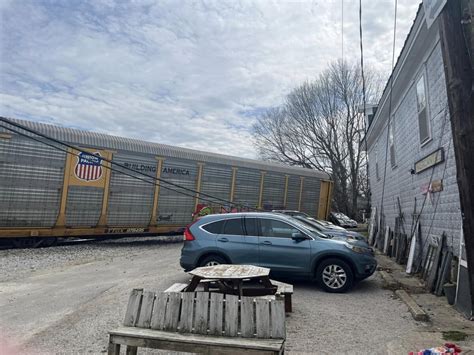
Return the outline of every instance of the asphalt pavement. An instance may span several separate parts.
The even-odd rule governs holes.
[[[107,331],[121,325],[130,290],[136,288],[157,291],[163,291],[175,282],[188,282],[189,276],[179,267],[180,243],[165,243],[155,238],[135,239],[131,238],[98,243],[38,249],[0,250],[0,267],[3,272],[0,276],[0,353],[105,353],[107,348]],[[327,294],[310,282],[294,282],[293,312],[287,316],[287,337],[286,350],[291,353],[348,353],[379,354],[394,353],[390,349],[407,350],[403,339],[424,330],[425,325],[414,321],[403,303],[395,298],[392,291],[383,289],[380,277],[376,274],[355,287],[349,294]]]

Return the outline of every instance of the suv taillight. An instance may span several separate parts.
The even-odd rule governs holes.
[[[186,227],[184,231],[184,241],[192,241],[196,239],[194,235],[191,233],[190,228],[191,226],[197,222],[198,222],[199,218],[198,218],[195,220]]]
[[[195,240],[195,239],[194,235],[193,235],[188,227],[186,227],[184,231],[184,240],[187,241],[191,241]]]

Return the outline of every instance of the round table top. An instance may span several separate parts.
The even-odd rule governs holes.
[[[220,265],[201,267],[199,267],[189,272],[189,274],[205,279],[245,279],[262,277],[269,276],[270,269],[262,267],[251,265],[242,265],[220,264]]]

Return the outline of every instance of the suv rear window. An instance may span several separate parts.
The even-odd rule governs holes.
[[[226,221],[223,234],[234,235],[244,235],[242,223],[242,218],[237,218],[239,219],[230,219]]]
[[[223,229],[224,221],[218,221],[206,225],[202,227],[205,230],[210,233],[215,234],[221,234]]]

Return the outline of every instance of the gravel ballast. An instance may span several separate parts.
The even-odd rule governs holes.
[[[0,282],[6,281],[30,274],[31,272],[80,263],[85,263],[114,257],[125,256],[154,247],[181,242],[183,238],[181,234],[173,236],[141,237],[129,237],[114,239],[110,239],[99,241],[83,241],[76,244],[73,241],[69,244],[46,248],[14,249],[8,249],[0,250]]]
[[[107,341],[107,331],[120,325],[131,289],[140,287],[148,290],[161,291],[176,282],[187,282],[189,277],[179,266],[181,243],[172,243],[154,238],[128,238],[84,244],[37,249],[0,250],[0,315],[0,332],[14,349],[28,353],[106,353]],[[294,282],[293,312],[287,316],[287,334],[286,351],[298,353],[385,353],[389,344],[400,340],[405,334],[415,331],[420,325],[412,319],[405,305],[394,297],[391,291],[382,289],[380,276],[376,275],[357,285],[349,294],[327,294],[310,282]],[[172,239],[180,240],[179,236]]]

